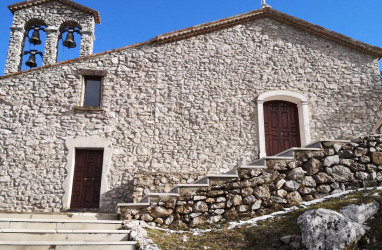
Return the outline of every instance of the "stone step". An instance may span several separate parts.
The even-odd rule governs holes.
[[[129,230],[58,230],[20,229],[0,229],[0,241],[16,241],[20,239],[27,241],[100,241],[101,238],[103,242],[104,241],[128,241],[130,232]]]
[[[237,170],[235,174],[211,174],[203,177],[194,183],[195,184],[209,184],[210,180],[217,179],[225,179],[225,178],[229,179],[238,178]]]
[[[36,219],[52,219],[73,220],[118,220],[118,215],[116,214],[91,213],[79,213],[75,212],[61,213],[15,213],[4,212],[0,213],[0,219],[3,218],[15,218]]]
[[[352,142],[349,140],[322,140],[321,142],[324,147],[329,147],[335,145],[333,144],[344,145]]]
[[[266,169],[268,168],[267,166],[257,165],[259,166],[253,165],[244,165],[239,168],[241,169]]]
[[[174,188],[170,190],[170,193],[178,193],[178,194],[180,193],[180,189],[183,188],[193,188],[197,189],[200,188],[207,187],[210,185],[208,184],[180,184],[174,187]]]
[[[304,147],[309,148],[320,148],[333,146],[335,144],[343,145],[351,142],[349,141],[351,140],[319,140],[321,141],[316,141],[312,142]]]
[[[136,203],[118,203],[117,206],[117,213],[120,214],[121,214],[121,208],[139,209],[143,208],[151,206],[150,205],[150,203],[144,202],[138,202]]]
[[[151,193],[145,196],[140,202],[134,203],[118,203],[117,206],[117,213],[120,214],[120,210],[122,207],[125,208],[138,209],[150,206],[151,202],[151,199],[155,198],[158,199],[161,197],[179,197],[179,193],[170,192],[168,193]]]
[[[150,206],[152,197],[153,198],[168,197],[179,197],[180,189],[183,188],[199,188],[208,187],[210,184],[210,179],[215,179],[228,178],[230,179],[239,177],[236,169],[235,169],[223,174],[214,174],[208,175],[195,182],[192,184],[179,184],[172,189],[171,189],[169,193],[151,193],[145,196],[140,202],[136,203],[121,203],[117,204],[117,213],[120,214],[121,212],[120,208],[126,208],[137,209],[144,208]]]
[[[293,147],[280,153],[275,155],[275,156],[286,157],[293,157],[295,156],[295,152],[300,151],[323,151],[323,150],[320,146],[319,148],[309,147],[311,148],[303,147],[305,148],[297,147]]]
[[[136,250],[136,241],[128,241],[106,242],[99,242],[71,241],[37,241],[33,242],[29,241],[0,241],[0,249],[9,250],[70,250]]]
[[[245,167],[258,166],[262,167],[267,166],[266,162],[270,160],[274,161],[293,160],[294,158],[295,157],[285,156],[267,156],[262,158],[261,158],[245,166],[242,167]]]
[[[0,229],[31,229],[54,230],[116,230],[122,227],[122,221],[110,220],[73,220],[51,219],[36,219],[14,218],[0,218]]]

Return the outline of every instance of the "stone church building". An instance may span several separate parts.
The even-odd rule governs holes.
[[[103,211],[114,211],[118,202],[130,202],[149,190],[156,191],[181,182],[188,182],[208,173],[221,173],[263,157],[277,154],[291,147],[301,147],[320,139],[344,139],[363,134],[381,133],[382,119],[382,86],[380,82],[379,60],[382,56],[382,49],[358,41],[267,7],[243,14],[160,35],[148,41],[96,54],[92,54],[95,25],[101,22],[99,12],[69,0],[32,0],[8,6],[14,17],[11,29],[8,54],[4,75],[0,77],[0,210],[57,212],[72,209],[99,209]],[[69,39],[74,36],[78,41],[79,58],[57,63],[58,43],[65,39],[67,47],[76,45]],[[46,36],[41,65],[35,65],[34,57],[40,57],[39,51],[27,51],[32,31],[36,39],[32,43],[40,43],[36,36],[44,32]],[[21,71],[22,59],[29,56],[30,70]]]

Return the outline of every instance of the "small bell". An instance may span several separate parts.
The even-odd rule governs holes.
[[[28,60],[25,64],[29,67],[31,68],[36,67],[37,67],[36,58],[36,54],[39,54],[42,58],[43,54],[43,53],[36,50],[29,50],[31,51],[26,51],[25,50],[24,55],[30,54],[30,56]]]
[[[75,48],[77,46],[74,40],[74,29],[68,29],[68,33],[65,40],[63,42],[63,46],[64,46],[70,49],[71,48]]]
[[[28,67],[32,68],[37,66],[36,60],[36,56],[35,55],[37,54],[31,53],[29,58],[27,62],[25,63]]]
[[[29,42],[34,45],[40,45],[42,43],[40,37],[40,32],[39,34],[40,28],[41,27],[34,27],[34,28],[31,38],[29,38]]]

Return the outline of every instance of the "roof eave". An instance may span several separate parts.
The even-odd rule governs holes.
[[[34,6],[48,2],[53,1],[57,1],[63,4],[74,8],[87,13],[93,15],[96,23],[99,24],[101,23],[101,19],[98,11],[95,10],[70,0],[32,0],[30,1],[26,1],[13,4],[8,6],[9,10],[14,14],[15,11],[25,8]]]

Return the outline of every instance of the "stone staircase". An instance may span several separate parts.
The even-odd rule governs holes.
[[[129,241],[130,235],[130,230],[120,230],[122,227],[122,222],[118,220],[118,216],[109,214],[76,213],[58,214],[54,214],[0,213],[0,249],[19,250],[68,249],[72,250],[79,249],[90,249],[94,250],[101,249],[136,249],[136,241]]]
[[[346,140],[325,140],[321,141],[317,141],[303,147],[294,147],[289,149],[274,156],[269,156],[258,159],[251,163],[236,168],[226,173],[220,174],[214,174],[208,175],[198,180],[191,184],[180,184],[171,189],[171,191],[167,193],[150,193],[143,198],[140,202],[134,203],[121,203],[117,205],[117,210],[119,214],[126,214],[126,210],[131,210],[133,214],[148,212],[152,214],[152,208],[164,206],[174,210],[176,206],[167,205],[166,201],[169,201],[175,204],[180,201],[189,199],[183,197],[192,195],[196,193],[195,191],[207,192],[222,186],[227,185],[229,182],[242,180],[241,176],[247,174],[252,171],[267,171],[273,168],[279,164],[286,164],[292,162],[298,158],[307,155],[324,154],[325,148],[332,147],[335,145],[345,145],[351,141]],[[169,213],[160,209],[154,213],[163,213],[157,216],[160,217],[164,217],[169,216]],[[142,219],[148,221],[144,217],[130,216],[131,217],[121,216],[125,219]],[[194,197],[192,200],[196,201],[199,199]]]

